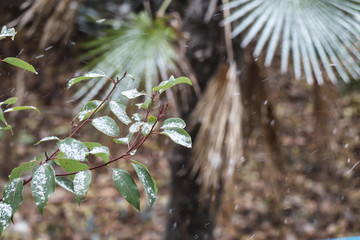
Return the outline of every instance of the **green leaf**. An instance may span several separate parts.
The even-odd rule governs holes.
[[[186,126],[186,124],[182,119],[178,118],[168,118],[170,119],[166,119],[162,124],[160,128],[161,129],[178,128],[185,128]]]
[[[36,146],[41,143],[46,141],[57,140],[59,141],[60,139],[58,137],[54,136],[48,136],[50,137],[45,137],[40,140],[36,143],[33,145]]]
[[[109,105],[110,107],[110,109],[119,120],[123,123],[127,125],[130,123],[131,123],[131,119],[129,117],[126,112],[126,106],[118,101],[110,101]]]
[[[12,97],[8,99],[3,102],[0,102],[0,106],[3,105],[8,104],[6,105],[11,105],[16,103],[18,98],[16,97]]]
[[[54,191],[55,189],[55,172],[51,165],[47,164],[43,164],[36,170],[33,176],[31,183],[32,194],[36,204],[41,213],[42,214],[45,207],[48,201],[48,199]]]
[[[39,114],[40,112],[36,107],[32,106],[16,106],[18,107],[9,108],[4,111],[5,112],[11,112],[25,110],[34,110],[38,112]]]
[[[9,178],[11,181],[17,178],[19,178],[27,171],[31,171],[38,163],[34,160],[27,162],[23,164],[18,167],[17,167],[12,170],[10,175]]]
[[[132,165],[134,168],[145,190],[146,195],[147,195],[149,206],[152,207],[155,202],[156,198],[157,190],[156,182],[151,176],[147,168],[147,167],[140,163],[133,160],[132,161]]]
[[[26,62],[20,59],[12,57],[8,57],[2,60],[2,61],[12,65],[20,68],[31,72],[37,74],[38,74],[34,68],[33,66]]]
[[[79,161],[86,161],[86,157],[88,153],[88,150],[84,143],[81,142],[72,138],[67,138],[57,142],[57,143],[59,147],[60,151],[64,153],[68,159],[73,159]]]
[[[132,136],[132,133],[130,133],[126,136],[128,137],[125,137],[121,138],[113,139],[114,142],[127,145],[129,144]]]
[[[149,134],[157,119],[154,116],[150,115],[147,122],[142,126],[142,133],[144,136]]]
[[[185,147],[190,148],[192,147],[192,143],[191,138],[187,132],[184,129],[180,128],[168,128],[161,132],[161,134],[168,136],[174,142]]]
[[[74,189],[73,182],[70,180],[66,178],[62,177],[56,177],[55,182],[60,186],[66,190],[72,193],[74,193]]]
[[[140,108],[147,109],[148,109],[152,102],[152,100],[150,97],[143,103],[136,104],[134,105],[138,106],[139,110]]]
[[[96,142],[83,142],[87,148],[91,149],[90,150],[94,148],[94,147],[98,147],[102,146],[100,143]]]
[[[5,39],[7,37],[11,37],[11,38],[13,41],[16,34],[16,32],[14,28],[9,28],[8,30],[6,26],[3,26],[0,34],[0,40]]]
[[[75,78],[70,79],[67,85],[67,89],[68,89],[72,86],[84,80],[92,78],[101,77],[107,77],[105,73],[102,70],[96,69],[89,72],[82,76]]]
[[[86,170],[89,168],[88,165],[87,165],[76,160],[70,159],[54,159],[55,163],[61,166],[65,171],[69,173],[76,172],[84,170]],[[74,178],[74,175],[72,175],[68,176],[72,179]]]
[[[5,187],[5,188],[3,192],[3,197],[2,199],[4,203],[10,204],[10,205],[12,209],[12,217],[18,209],[21,204],[23,200],[23,181],[21,178],[17,178],[13,180]]]
[[[113,137],[117,137],[119,134],[119,128],[116,124],[114,120],[111,117],[105,116],[101,117],[99,117],[92,120],[92,125],[98,130],[106,135]]]
[[[7,125],[5,117],[4,117],[2,109],[0,107],[0,119],[3,123]]]
[[[127,171],[120,169],[113,169],[113,177],[114,183],[116,188],[119,192],[126,200],[128,202],[138,210],[140,210],[140,194],[137,186],[134,181],[132,177]]]
[[[136,88],[133,89],[121,92],[122,95],[129,99],[133,99],[138,97],[140,96],[147,95],[144,91],[140,92],[138,92]]]
[[[11,219],[12,213],[12,209],[10,205],[6,203],[0,202],[0,237],[4,230],[9,224]]]
[[[86,119],[90,117],[90,116],[98,107],[100,105],[102,101],[97,100],[93,100],[88,102],[81,108],[81,109],[78,115],[77,116],[80,122],[81,121],[86,120]],[[96,111],[98,111],[102,108],[100,108]]]
[[[0,127],[0,130],[10,130],[12,135],[13,135],[13,131],[11,125],[7,124],[9,125],[7,125],[4,127]]]
[[[145,123],[143,122],[136,122],[130,126],[129,131],[131,133],[135,133],[139,131],[141,126]]]
[[[73,183],[75,196],[77,200],[79,205],[84,196],[87,194],[91,181],[91,172],[90,170],[86,170],[84,171],[78,172],[75,176]]]
[[[89,153],[101,158],[106,162],[110,161],[109,160],[109,155],[110,155],[108,147],[104,146],[96,146],[98,147],[94,147]]]
[[[160,85],[154,88],[153,89],[154,92],[158,92],[159,91],[161,93],[170,88],[174,86],[175,85],[182,83],[186,83],[192,86],[192,84],[191,80],[185,77],[180,77],[175,79],[172,75],[169,79],[169,80],[161,82]]]

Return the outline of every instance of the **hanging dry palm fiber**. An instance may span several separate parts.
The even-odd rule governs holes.
[[[53,44],[63,39],[67,41],[73,28],[77,11],[83,0],[33,0],[24,2],[21,6],[21,9],[26,9],[22,15],[10,23],[8,24],[11,26],[15,26],[19,29],[26,28],[26,33],[27,37],[32,37],[36,35],[37,37],[41,36],[40,44],[40,48],[44,48],[50,44]]]
[[[237,76],[237,72],[230,35],[231,32],[230,25],[225,25],[225,41],[229,63],[223,63],[209,82],[207,89],[195,108],[193,115],[193,119],[199,121],[201,125],[194,144],[194,151],[192,161],[194,162],[193,173],[198,174],[198,180],[202,182],[202,187],[201,191],[203,195],[211,190],[215,192],[221,184],[230,180],[234,172],[236,166],[236,162],[239,161],[242,155],[242,132],[241,127],[242,109],[239,82]],[[227,11],[223,14],[229,14]]]

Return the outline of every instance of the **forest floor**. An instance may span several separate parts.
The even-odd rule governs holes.
[[[325,134],[327,141],[326,150],[319,153],[315,127],[314,106],[312,99],[312,87],[300,82],[294,82],[274,101],[275,111],[280,123],[279,137],[286,164],[286,173],[280,176],[268,172],[265,161],[270,153],[266,152],[258,140],[250,140],[248,155],[243,162],[238,165],[234,182],[226,190],[219,213],[215,233],[216,239],[226,240],[249,239],[322,239],[360,235],[360,166],[356,166],[359,160],[360,148],[359,138],[360,96],[359,91],[352,91],[343,96],[337,95],[329,96],[335,104],[326,109],[329,120],[329,132]],[[14,221],[3,234],[2,239],[22,240],[31,239],[45,240],[50,239],[87,239],[91,240],[104,239],[124,239],[155,240],[162,239],[166,226],[166,217],[170,213],[167,206],[169,200],[170,172],[164,151],[171,143],[159,142],[157,138],[146,144],[141,152],[136,155],[135,159],[145,164],[157,181],[159,190],[156,202],[152,209],[147,209],[145,193],[141,190],[141,203],[142,211],[138,212],[123,199],[112,184],[111,169],[103,169],[94,172],[92,184],[86,198],[79,207],[72,194],[58,187],[50,199],[42,217],[38,211],[31,196],[30,188],[26,185],[24,193],[24,201],[19,211],[14,217]],[[54,113],[50,127],[57,126],[55,133],[67,132],[66,127],[59,127],[70,123],[71,108],[64,106],[61,118]],[[13,150],[22,156],[34,153],[26,148],[32,144],[23,144]],[[30,128],[37,135],[30,139],[38,138],[42,134],[55,134],[38,128],[41,121]],[[130,169],[123,161],[112,166]],[[1,179],[0,186],[4,186],[7,182]],[[0,148],[6,147],[2,141]]]

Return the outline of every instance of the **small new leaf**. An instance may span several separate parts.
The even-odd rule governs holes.
[[[12,65],[20,68],[31,72],[35,74],[38,74],[34,68],[33,66],[26,62],[20,59],[12,57],[8,57],[2,60],[2,61]]]
[[[3,26],[1,31],[0,34],[0,40],[5,39],[7,37],[11,37],[12,40],[14,40],[14,38],[17,32],[16,32],[14,28],[9,28],[8,30],[6,26]]]
[[[130,133],[126,136],[128,137],[125,137],[121,138],[113,139],[114,142],[127,145],[129,144],[132,136],[132,133]]]
[[[68,89],[79,82],[92,78],[101,77],[107,77],[105,73],[101,70],[97,69],[94,70],[89,72],[82,76],[75,78],[70,79],[67,85],[67,89]]]
[[[49,198],[54,191],[55,189],[55,172],[51,165],[47,164],[43,164],[35,171],[32,179],[31,184],[32,194],[35,201],[36,205],[42,214],[45,207],[47,203]]]
[[[128,202],[138,210],[140,210],[140,194],[137,186],[134,181],[132,177],[127,171],[120,169],[113,169],[113,177],[114,183],[116,188],[119,192],[125,199]]]
[[[149,134],[157,119],[154,116],[150,115],[147,122],[142,126],[142,133],[144,136]]]
[[[117,137],[118,136],[120,131],[118,126],[117,126],[115,121],[110,117],[106,116],[101,116],[103,117],[99,117],[92,120],[92,125],[98,130],[108,136],[115,137]]]
[[[75,118],[78,117],[79,121],[81,121],[85,120],[90,117],[90,116],[98,107],[101,103],[101,101],[97,100],[93,100],[88,102],[81,108],[81,109],[79,113]],[[98,111],[102,108],[100,108],[96,111]]]
[[[91,172],[90,170],[86,170],[84,171],[78,172],[75,176],[73,183],[75,196],[77,200],[79,205],[84,196],[87,194],[91,181]]]
[[[149,206],[152,207],[156,200],[157,189],[156,182],[151,176],[147,168],[147,167],[140,163],[133,160],[132,161],[132,165],[134,168],[145,190],[146,196],[147,194],[148,202]]]

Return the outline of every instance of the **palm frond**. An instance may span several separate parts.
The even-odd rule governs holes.
[[[133,15],[129,22],[123,23],[119,29],[110,31],[108,35],[85,44],[85,48],[90,49],[88,53],[82,57],[85,59],[94,58],[89,65],[92,68],[97,68],[102,70],[108,75],[113,77],[124,73],[124,70],[135,78],[134,85],[130,86],[131,82],[122,86],[123,88],[114,93],[114,98],[120,98],[120,91],[133,87],[139,87],[141,84],[149,94],[154,86],[160,79],[164,80],[168,78],[168,72],[177,73],[178,69],[176,63],[178,56],[170,42],[176,39],[176,33],[170,27],[166,25],[166,18],[156,18],[154,21],[147,13],[143,12],[136,15]],[[105,79],[95,79],[78,90],[74,97],[75,100],[81,98],[80,106],[92,98],[108,86]]]
[[[280,42],[281,54],[281,72],[287,72],[289,58],[291,50],[295,77],[299,79],[304,71],[306,79],[311,84],[314,80],[313,75],[319,83],[323,82],[322,70],[324,69],[330,80],[336,83],[337,79],[336,71],[344,81],[348,82],[351,78],[358,79],[360,75],[360,68],[359,64],[360,54],[357,44],[360,36],[360,0],[290,0],[235,0],[223,6],[224,9],[233,9],[232,13],[228,18],[224,19],[223,24],[234,22],[235,24],[231,37],[236,37],[241,33],[246,32],[240,46],[245,47],[254,39],[258,38],[253,55],[258,58],[267,44],[265,65],[270,66]]]

